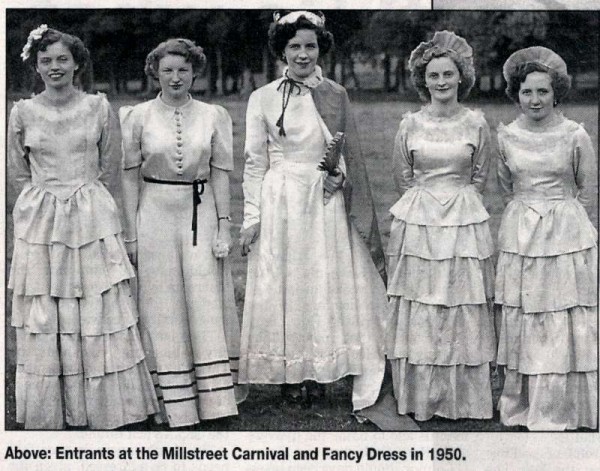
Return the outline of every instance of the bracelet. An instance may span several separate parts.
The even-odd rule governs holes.
[[[137,242],[137,238],[135,237],[131,239],[124,239],[124,242],[127,243]]]
[[[230,222],[231,222],[231,217],[229,216],[219,216],[218,219],[218,221],[222,220],[226,220]]]

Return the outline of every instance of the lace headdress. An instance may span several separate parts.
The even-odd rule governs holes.
[[[418,63],[428,63],[434,56],[435,52],[451,51],[462,57],[472,64],[473,60],[473,50],[466,40],[452,32],[444,30],[436,32],[431,40],[426,42],[421,42],[418,47],[412,51],[409,61],[409,70],[414,70]]]

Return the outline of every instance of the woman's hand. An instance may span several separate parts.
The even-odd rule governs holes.
[[[232,241],[230,233],[230,225],[229,221],[223,219],[219,221],[219,225],[218,230],[214,239],[212,248],[214,256],[219,259],[227,257],[231,251]]]
[[[250,247],[258,238],[260,234],[260,222],[245,229],[242,229],[240,235],[240,240],[241,250],[242,256],[246,256],[251,251]]]
[[[327,205],[333,194],[339,189],[343,186],[344,176],[342,172],[338,170],[338,173],[335,175],[327,174],[324,181],[324,204]]]
[[[128,242],[126,240],[125,244],[125,248],[129,259],[132,265],[137,269],[137,240],[133,240]]]

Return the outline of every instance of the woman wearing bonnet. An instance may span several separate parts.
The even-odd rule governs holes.
[[[269,31],[269,44],[275,55],[287,64],[282,77],[257,90],[251,96],[247,107],[244,182],[244,219],[241,240],[243,255],[249,254],[240,361],[240,382],[271,384],[281,384],[284,398],[293,403],[303,402],[303,388],[308,402],[324,397],[324,385],[349,375],[353,376],[353,409],[358,410],[373,404],[377,398],[384,372],[382,332],[387,305],[384,284],[380,273],[384,274],[383,258],[371,196],[355,124],[345,88],[324,77],[316,60],[332,46],[332,35],[325,28],[322,14],[297,10],[285,15],[276,14]],[[339,132],[346,133],[340,162],[326,172],[318,169],[330,144],[341,145],[342,140],[331,138]]]
[[[595,165],[597,156],[589,136],[582,126],[564,117],[556,108],[569,90],[571,81],[565,63],[560,56],[545,47],[531,47],[514,52],[506,62],[502,71],[507,84],[506,94],[520,107],[521,114],[508,126],[500,125],[498,131],[499,150],[498,181],[506,203],[498,237],[499,251],[495,300],[502,308],[498,363],[506,366],[506,377],[499,405],[503,425],[520,425],[532,430],[559,430],[597,427],[597,232],[588,218],[594,209],[594,183],[597,177]]]
[[[10,113],[7,141],[8,170],[10,179],[21,193],[13,209],[15,240],[9,286],[13,290],[12,325],[17,331],[17,362],[16,385],[17,420],[28,429],[60,429],[66,426],[96,429],[112,429],[143,420],[159,411],[138,330],[136,309],[131,299],[128,281],[135,276],[122,241],[118,207],[120,147],[118,122],[105,96],[88,94],[77,89],[74,84],[91,65],[89,53],[79,38],[42,25],[30,33],[21,58],[43,79],[44,92],[16,103]]]
[[[493,245],[488,225],[489,216],[481,201],[489,166],[489,128],[481,112],[468,109],[459,103],[467,96],[475,81],[471,48],[464,39],[448,31],[436,32],[431,41],[421,43],[411,54],[409,64],[412,79],[422,99],[429,102],[420,111],[406,115],[401,121],[394,148],[394,175],[401,198],[389,211],[394,215],[387,252],[389,259],[388,295],[391,299],[392,316],[387,330],[386,351],[392,365],[394,391],[399,414],[413,413],[416,420],[428,420],[435,415],[451,419],[492,417],[492,400],[490,378],[490,362],[494,360],[495,346],[491,300],[493,293]]]

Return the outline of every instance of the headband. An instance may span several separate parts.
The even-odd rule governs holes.
[[[279,12],[275,12],[273,16],[274,22],[280,24],[292,24],[296,22],[301,17],[303,17],[313,24],[318,27],[324,27],[325,22],[325,18],[322,13],[319,15],[308,11],[302,10],[300,11],[294,11],[283,16],[281,16]]]

